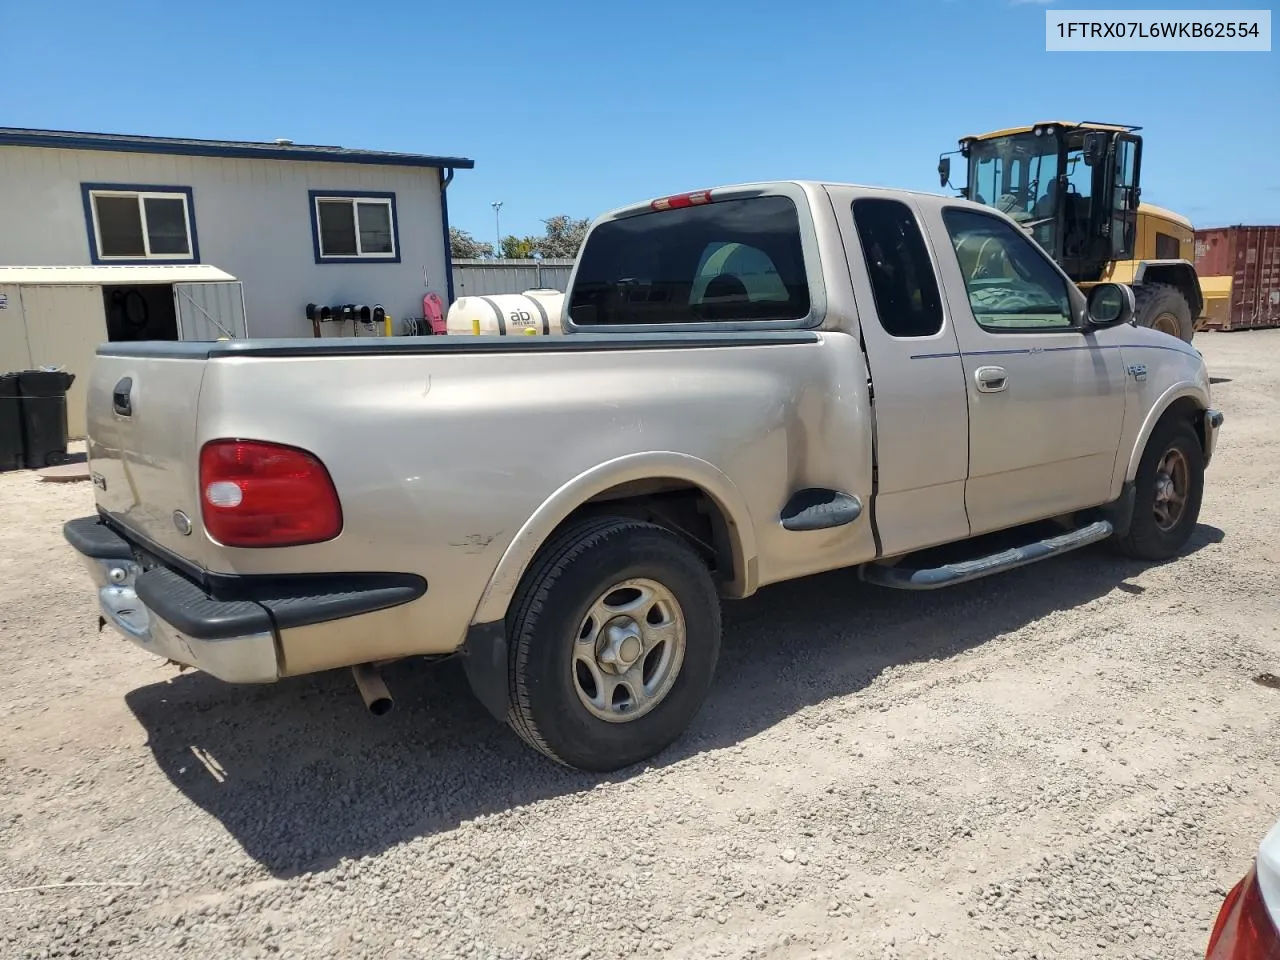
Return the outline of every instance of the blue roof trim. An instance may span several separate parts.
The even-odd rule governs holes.
[[[278,160],[301,162],[326,162],[443,169],[474,169],[474,160],[465,158],[351,149],[336,146],[263,143],[188,139],[0,127],[0,145],[72,149],[188,156]]]
[[[447,190],[454,176],[454,170],[449,170],[447,176],[441,178],[440,185],[440,201],[443,247],[445,263],[445,281],[447,298],[445,302],[445,309],[454,302],[455,293],[452,273],[453,263],[451,248],[451,236],[448,207]]]

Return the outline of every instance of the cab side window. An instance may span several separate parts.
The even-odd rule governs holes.
[[[881,326],[890,336],[902,338],[935,336],[942,328],[943,315],[938,285],[925,242],[911,209],[900,201],[881,198],[861,198],[852,203],[852,214],[872,286],[876,311]]]
[[[1180,243],[1176,237],[1157,231],[1155,235],[1156,259],[1180,259]]]
[[[1066,280],[1054,269],[1042,251],[1027,236],[1005,221],[968,209],[953,208],[943,211],[943,218],[957,257],[974,317],[983,329],[997,333],[1022,332],[1047,332],[1072,328],[1075,324]]]

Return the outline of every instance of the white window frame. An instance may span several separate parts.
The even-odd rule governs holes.
[[[90,189],[89,194],[97,257],[101,261],[133,261],[144,260],[195,261],[196,255],[189,199],[186,192],[145,191],[98,189]],[[108,255],[104,251],[96,201],[98,197],[136,197],[142,229],[144,255]],[[188,250],[186,254],[160,253],[152,254],[150,247],[149,229],[144,201],[149,198],[158,199],[178,199],[182,201]]]
[[[318,194],[313,197],[316,237],[316,247],[319,259],[323,261],[374,260],[396,260],[399,255],[397,240],[396,208],[392,198],[388,196],[366,196],[334,194]],[[328,254],[324,251],[320,209],[321,203],[336,203],[339,202],[349,203],[352,207],[355,246],[356,254]],[[392,250],[389,252],[364,252],[362,249],[359,206],[363,204],[380,204],[387,208]]]

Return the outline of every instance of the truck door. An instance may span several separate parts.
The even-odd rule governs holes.
[[[968,397],[969,427],[969,474],[964,501],[974,535],[1101,504],[1111,499],[1113,472],[1124,417],[1126,383],[1121,351],[1114,348],[1120,330],[1083,330],[1067,279],[1038,245],[1005,219],[971,207],[933,208],[925,219],[940,259],[943,287],[952,302]]]
[[[1109,236],[1110,246],[1110,259],[1118,261],[1133,258],[1136,242],[1137,214],[1140,192],[1139,176],[1140,166],[1141,139],[1130,135],[1118,135],[1115,139],[1113,149],[1110,154],[1108,173],[1112,179],[1110,191],[1111,201]]]
[[[968,424],[963,373],[954,326],[945,300],[940,294],[935,262],[921,229],[917,207],[901,198],[849,188],[830,189],[847,256],[874,396],[877,478],[874,515],[883,557],[967,537],[969,530],[963,499],[968,463]]]

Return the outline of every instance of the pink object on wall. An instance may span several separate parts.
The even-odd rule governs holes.
[[[433,292],[428,292],[423,299],[423,312],[429,324],[432,334],[447,334],[447,329],[446,317],[443,303],[439,295]]]

